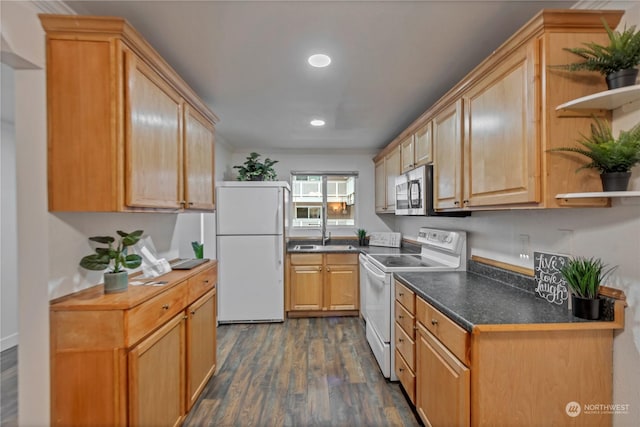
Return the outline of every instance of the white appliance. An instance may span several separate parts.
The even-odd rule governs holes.
[[[218,322],[223,323],[266,322],[284,322],[284,272],[285,242],[288,220],[287,216],[290,188],[287,182],[269,181],[267,182],[224,182],[217,184],[216,203],[218,278]]]
[[[395,180],[396,192],[396,202],[395,215],[428,215],[427,202],[432,200],[433,185],[430,174],[427,177],[427,166],[421,166],[404,174],[397,176]],[[429,171],[433,168],[429,164]]]
[[[367,280],[363,283],[366,287],[366,296],[364,308],[364,317],[366,321],[366,336],[368,342],[384,376],[393,381],[398,380],[395,373],[394,352],[395,334],[393,324],[395,317],[394,299],[395,295],[395,288],[393,276],[393,272],[423,272],[427,274],[434,271],[451,271],[466,270],[466,233],[459,231],[450,231],[425,228],[420,228],[417,241],[422,245],[421,254],[368,255],[360,257],[361,269],[366,272]]]
[[[375,246],[392,247],[399,248],[401,245],[401,233],[389,232],[369,232],[369,246]]]

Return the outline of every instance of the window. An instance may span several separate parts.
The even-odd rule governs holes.
[[[292,227],[297,228],[321,228],[324,220],[328,228],[334,226],[355,226],[355,180],[358,174],[354,172],[326,173],[309,173],[293,172],[292,177],[292,194],[293,214]]]

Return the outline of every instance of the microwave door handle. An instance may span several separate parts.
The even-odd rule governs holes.
[[[414,181],[413,180],[409,180],[407,184],[407,195],[409,206],[409,208],[414,208],[413,204],[412,193],[412,187],[414,183]]]
[[[418,208],[422,206],[423,204],[422,195],[421,184],[419,181],[415,181],[415,185],[417,186],[418,201],[415,207]]]

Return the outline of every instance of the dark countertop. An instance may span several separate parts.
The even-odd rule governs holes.
[[[396,273],[395,277],[426,301],[438,309],[467,331],[472,332],[480,325],[492,325],[580,323],[585,327],[595,322],[575,317],[566,309],[547,302],[536,295],[469,271],[457,272]]]

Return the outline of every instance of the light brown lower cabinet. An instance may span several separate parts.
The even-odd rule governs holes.
[[[615,321],[546,324],[494,325],[476,325],[471,333],[463,329],[441,312],[420,297],[416,297],[416,312],[417,332],[416,337],[415,404],[417,412],[425,425],[433,427],[452,426],[538,426],[543,425],[564,426],[587,425],[611,426],[613,416],[608,412],[584,413],[575,418],[566,413],[567,403],[576,402],[580,405],[613,403],[613,330],[623,328],[623,301],[615,301]],[[412,377],[400,375],[402,387],[413,386]],[[399,371],[398,360],[403,361],[400,348],[396,353],[396,370]]]
[[[470,420],[470,369],[463,364],[441,343],[421,325],[418,328],[418,340],[417,347],[418,361],[416,374],[418,379],[417,388],[416,407],[419,414],[427,426],[451,426],[462,427],[469,426]]]
[[[51,424],[58,426],[179,426],[216,369],[216,297],[217,263],[213,261],[189,271],[173,271],[160,278],[168,283],[162,287],[132,286],[125,292],[105,295],[101,285],[52,301],[50,308],[51,348]]]
[[[287,284],[289,296],[289,305],[288,310],[289,316],[322,315],[327,312],[333,315],[340,313],[345,314],[357,315],[359,308],[359,279],[358,254],[330,254],[317,253],[313,254],[289,254],[289,279]]]

